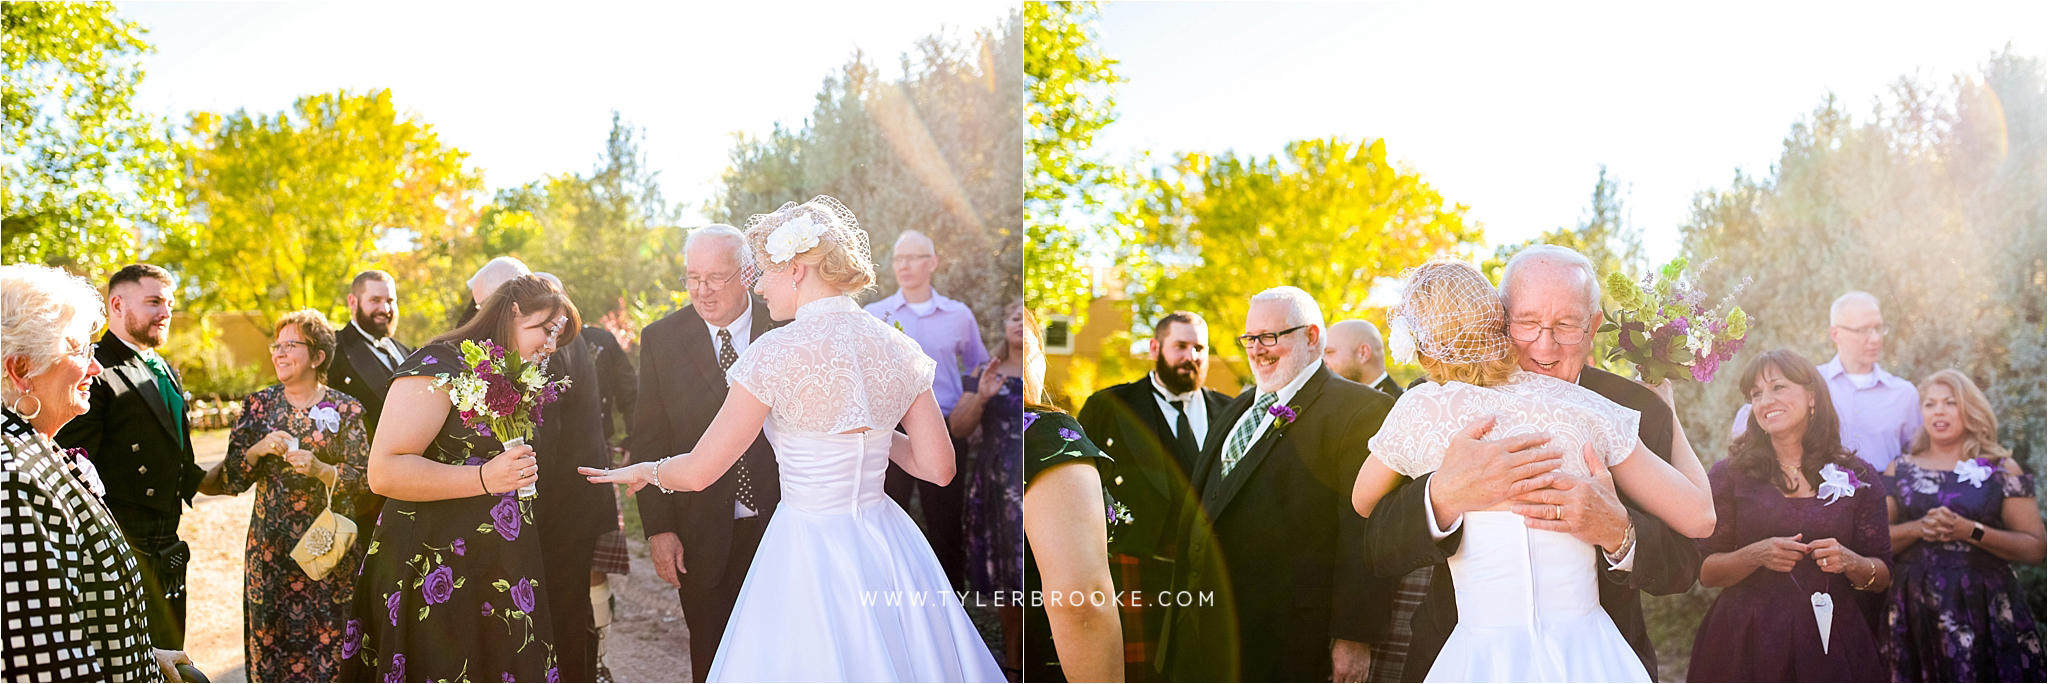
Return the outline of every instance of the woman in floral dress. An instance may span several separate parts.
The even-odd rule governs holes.
[[[279,383],[250,395],[232,432],[226,458],[209,472],[201,485],[202,493],[236,495],[254,487],[257,491],[246,547],[245,594],[245,658],[252,682],[331,682],[337,679],[343,627],[360,558],[353,550],[324,579],[311,579],[290,555],[320,511],[331,506],[336,514],[352,518],[354,501],[363,488],[368,446],[361,403],[321,382],[335,353],[335,335],[319,312],[304,310],[288,314],[277,322],[271,358]]]
[[[547,356],[550,344],[571,340],[581,325],[573,305],[547,281],[528,275],[508,280],[483,299],[478,315],[415,352],[396,372],[370,455],[368,481],[373,491],[388,498],[356,584],[355,607],[344,629],[342,681],[558,681],[546,606],[541,543],[534,529],[533,500],[519,498],[517,490],[538,480],[532,446],[505,447],[499,440],[466,426],[446,390],[434,382],[468,373],[458,346],[465,340],[489,342],[529,360]],[[586,591],[580,585],[559,590]]]
[[[964,474],[967,479],[963,520],[969,590],[981,593],[987,601],[1022,590],[1023,545],[1021,516],[1023,491],[1022,428],[1024,402],[1021,358],[1024,338],[1023,301],[1016,300],[1006,307],[1004,350],[977,374],[964,376],[962,386],[970,388],[948,418],[950,432],[957,439],[980,433],[980,442]],[[998,607],[1005,643],[1005,668],[1022,671],[1022,608],[1005,598]]]
[[[2042,563],[2044,550],[2042,518],[2037,507],[2033,476],[2024,474],[2007,450],[1996,442],[1997,421],[1987,398],[1966,375],[1954,369],[1937,372],[1919,385],[1923,425],[1908,454],[1893,461],[1885,476],[1891,485],[1891,545],[1897,557],[1897,579],[1889,596],[1882,646],[1896,682],[2042,681],[2045,675],[2041,636],[2011,563]]]

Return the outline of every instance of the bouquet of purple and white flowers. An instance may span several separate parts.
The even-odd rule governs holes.
[[[539,363],[528,363],[489,340],[464,340],[460,347],[467,372],[451,377],[448,373],[437,374],[433,386],[446,389],[463,423],[483,435],[497,438],[508,448],[523,444],[543,420],[542,409],[557,400],[570,383],[569,378],[547,379],[544,360]],[[524,499],[534,495],[530,485],[519,491]]]
[[[1609,274],[1605,286],[1620,308],[1606,316],[1607,321],[1598,331],[1610,339],[1609,359],[1624,358],[1633,363],[1644,381],[1654,385],[1670,378],[1689,378],[1703,383],[1711,380],[1721,363],[1732,358],[1741,348],[1749,328],[1745,312],[1731,301],[1740,287],[1709,309],[1706,294],[1696,287],[1698,271],[1687,274],[1688,259],[1679,257],[1639,283],[1620,272]]]

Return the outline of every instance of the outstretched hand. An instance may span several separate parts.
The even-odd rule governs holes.
[[[614,469],[603,469],[587,467],[578,467],[578,473],[586,476],[588,482],[600,484],[627,484],[630,493],[636,493],[644,487],[657,481],[658,477],[655,464],[651,462],[641,462]]]

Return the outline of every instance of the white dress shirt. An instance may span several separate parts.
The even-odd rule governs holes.
[[[1155,391],[1153,397],[1170,428],[1177,430],[1181,411],[1174,408],[1171,402],[1180,401],[1187,409],[1187,416],[1193,435],[1193,440],[1198,449],[1204,448],[1209,422],[1206,406],[1201,387],[1179,395],[1173,395],[1160,381],[1155,371],[1147,375]],[[1177,432],[1173,437],[1178,438]]]
[[[1277,399],[1272,406],[1288,406],[1292,399],[1311,376],[1323,366],[1319,358],[1301,370],[1289,383],[1276,390]],[[1228,440],[1230,434],[1234,434],[1247,420],[1258,420],[1258,426],[1246,443],[1247,453],[1252,445],[1257,444],[1267,430],[1271,427],[1274,417],[1270,409],[1257,415],[1248,412],[1232,425],[1230,432],[1225,434],[1224,439]],[[1229,449],[1227,440],[1224,449]],[[1218,456],[1228,456],[1220,452]]]

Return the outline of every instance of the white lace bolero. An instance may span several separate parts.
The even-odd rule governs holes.
[[[1472,422],[1488,415],[1499,416],[1487,440],[1543,432],[1553,435],[1547,447],[1563,450],[1563,470],[1576,475],[1589,475],[1582,456],[1582,445],[1591,444],[1596,455],[1612,466],[1628,458],[1636,444],[1640,414],[1579,385],[1545,375],[1517,370],[1503,386],[1481,387],[1463,383],[1424,383],[1404,392],[1386,418],[1380,431],[1368,441],[1372,456],[1400,474],[1413,478],[1437,470],[1454,435]]]
[[[782,434],[835,434],[861,429],[893,430],[918,396],[933,387],[935,364],[910,337],[862,310],[849,296],[821,298],[799,308],[792,323],[757,337],[727,372],[728,383],[741,386],[771,408],[769,425]]]

